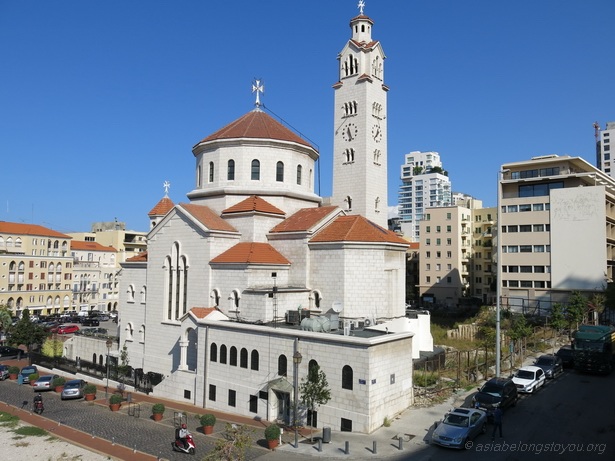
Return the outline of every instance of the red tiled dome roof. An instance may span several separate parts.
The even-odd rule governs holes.
[[[200,141],[195,147],[200,144],[216,140],[225,139],[249,138],[264,139],[273,139],[297,143],[308,147],[313,148],[308,142],[265,113],[260,110],[253,110],[231,123]]]

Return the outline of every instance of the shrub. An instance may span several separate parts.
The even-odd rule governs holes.
[[[56,378],[55,377],[52,383],[52,386],[55,387],[63,386],[64,385],[66,381],[63,377],[60,376]]]
[[[428,387],[433,385],[437,383],[438,378],[437,374],[433,372],[429,372],[415,371],[414,376],[414,385],[421,387]]]
[[[19,367],[15,366],[9,366],[8,370],[9,374],[19,374],[20,370]]]
[[[157,403],[153,405],[152,409],[152,413],[155,414],[163,414],[165,410],[165,406],[161,403]]]
[[[120,395],[118,394],[114,394],[110,396],[109,401],[110,404],[118,404],[122,403],[123,399],[124,398]]]
[[[203,426],[214,426],[216,422],[216,418],[215,415],[211,414],[205,414],[200,417],[200,424]]]
[[[33,373],[29,375],[29,379],[31,383],[33,383],[39,379],[40,375],[37,373]]]
[[[264,434],[267,441],[271,441],[279,439],[281,432],[280,427],[276,424],[271,424],[265,428]]]
[[[93,384],[86,384],[86,385],[84,388],[84,394],[96,394],[97,390],[97,387]]]

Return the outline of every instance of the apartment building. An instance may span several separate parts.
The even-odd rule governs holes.
[[[612,146],[611,140],[615,140],[615,122],[607,122],[605,130],[601,130],[597,122],[594,126],[596,130],[596,164],[599,169],[611,177],[613,177],[613,170],[611,156],[611,144]]]
[[[502,302],[514,308],[549,308],[552,303],[565,301],[573,289],[587,293],[602,292],[613,278],[615,234],[615,181],[610,176],[579,157],[548,155],[502,165],[499,191],[500,195],[499,229],[501,245],[501,286]]]
[[[414,151],[405,155],[405,160],[401,168],[401,184],[398,197],[399,215],[399,228],[405,237],[414,241],[418,241],[420,230],[420,222],[427,208],[451,205],[451,182],[443,169],[439,152],[426,152]]]
[[[32,315],[59,313],[72,308],[72,293],[71,288],[73,272],[73,260],[70,254],[71,237],[40,225],[0,221],[0,304],[10,307],[14,316],[20,316],[24,309],[28,309]]]
[[[73,300],[77,310],[89,310],[108,311],[117,310],[119,299],[119,283],[118,276],[119,268],[117,264],[117,250],[110,246],[106,247],[96,242],[72,240],[71,245],[71,254],[73,258]]]
[[[90,232],[69,233],[75,240],[96,242],[103,246],[107,247],[111,246],[117,250],[116,261],[119,269],[119,263],[123,262],[130,258],[137,256],[147,250],[147,232],[126,230],[125,223],[116,221],[110,222],[97,222],[92,224]]]

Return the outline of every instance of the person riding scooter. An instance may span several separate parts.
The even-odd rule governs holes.
[[[43,410],[43,402],[42,395],[39,393],[35,395],[33,399],[33,403],[34,411],[40,414]]]
[[[185,450],[188,446],[186,439],[189,433],[187,429],[187,426],[184,422],[178,432],[178,438],[181,442]]]

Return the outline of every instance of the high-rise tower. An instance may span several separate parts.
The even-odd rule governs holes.
[[[384,61],[386,57],[380,43],[372,39],[371,33],[374,22],[363,13],[364,2],[359,3],[360,14],[350,21],[352,36],[338,56],[339,66],[339,79],[335,86],[333,173],[333,186],[332,203],[339,206],[350,214],[359,214],[387,229],[387,94],[388,88],[384,83]]]

